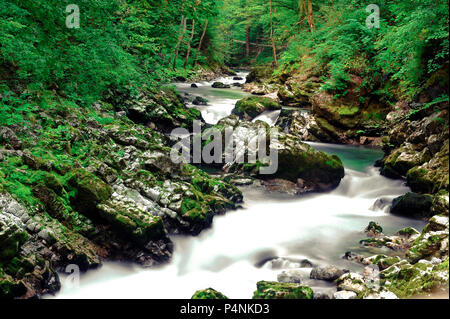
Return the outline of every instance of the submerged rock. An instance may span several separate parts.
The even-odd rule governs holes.
[[[222,83],[223,82],[214,82],[212,85],[213,88],[227,89],[231,87],[230,85]]]
[[[314,294],[312,289],[307,286],[303,286],[299,284],[291,283],[282,283],[266,281],[259,281],[257,284],[257,290],[254,292],[253,299],[313,299]]]
[[[288,271],[284,271],[277,276],[277,281],[283,283],[302,283],[302,281],[303,275],[301,271],[297,270],[286,270]]]

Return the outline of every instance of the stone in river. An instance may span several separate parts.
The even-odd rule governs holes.
[[[313,279],[329,281],[333,281],[335,280],[344,274],[348,272],[348,270],[344,270],[332,265],[327,265],[329,266],[321,267],[317,267],[313,268],[310,274],[310,278]]]

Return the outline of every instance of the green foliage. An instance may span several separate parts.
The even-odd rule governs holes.
[[[168,80],[174,74],[168,72],[177,42],[180,18],[185,15],[189,21],[196,19],[199,26],[205,19],[215,14],[215,2],[211,0],[176,0],[169,3],[162,0],[136,1],[105,0],[89,1],[84,0],[77,3],[80,9],[80,29],[70,29],[66,27],[66,7],[74,1],[64,0],[57,3],[45,1],[21,0],[9,0],[0,2],[0,81],[5,81],[19,91],[24,85],[32,84],[37,88],[49,88],[55,90],[60,94],[82,104],[88,105],[104,96],[121,95],[135,96],[143,86],[153,86],[158,82]],[[180,49],[180,58],[178,62],[183,63],[186,45],[185,40]],[[193,45],[197,44],[202,28],[197,28]],[[202,58],[202,52],[196,52],[196,58]],[[193,62],[192,53],[189,65]]]

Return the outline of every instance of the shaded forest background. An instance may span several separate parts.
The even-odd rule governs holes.
[[[198,67],[213,68],[223,64],[236,67],[270,64],[276,67],[275,73],[302,68],[314,69],[322,75],[323,89],[339,94],[346,91],[351,73],[364,77],[364,85],[369,87],[387,79],[398,87],[398,98],[413,99],[424,86],[430,75],[444,67],[448,70],[448,1],[416,0],[385,1],[381,0],[336,0],[332,1],[314,0],[154,0],[136,1],[114,0],[81,0],[76,3],[80,9],[80,29],[66,28],[67,7],[73,0],[58,1],[8,0],[0,3],[0,75],[2,92],[30,93],[49,89],[80,104],[88,104],[108,96],[127,95],[135,96],[142,87],[155,86],[179,75],[188,76]],[[366,28],[367,15],[366,7],[370,4],[377,4],[380,9],[380,28]]]

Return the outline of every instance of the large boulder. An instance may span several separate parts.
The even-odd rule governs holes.
[[[257,284],[257,290],[254,292],[253,299],[313,299],[314,293],[312,289],[306,286],[300,284],[290,283],[284,283],[265,281],[259,281]]]
[[[283,179],[297,184],[298,189],[298,193],[302,193],[312,191],[322,191],[329,190],[338,186],[344,175],[344,168],[341,160],[335,155],[329,155],[323,152],[314,150],[311,146],[302,142],[299,137],[281,132],[280,128],[271,128],[268,124],[258,121],[256,123],[244,121],[240,121],[236,116],[233,115],[221,120],[218,124],[204,133],[209,132],[209,134],[213,133],[223,137],[229,129],[232,133],[232,139],[235,143],[235,153],[246,154],[254,154],[258,151],[248,141],[256,142],[261,137],[260,132],[265,132],[267,149],[276,150],[278,165],[275,172],[268,174],[262,174],[260,168],[264,166],[270,166],[270,160],[266,159],[259,159],[255,162],[241,163],[237,162],[235,157],[233,162],[226,163],[224,167],[227,171],[242,174],[248,174],[256,176],[265,180],[276,179]],[[225,153],[223,150],[222,155],[222,163],[225,163]],[[222,151],[226,145],[222,145]]]
[[[401,196],[394,199],[392,203],[391,212],[393,214],[411,217],[431,217],[433,214],[432,209],[433,197],[429,195],[423,195],[411,192],[409,192]]]
[[[256,117],[262,113],[266,111],[277,110],[281,109],[281,106],[274,100],[270,98],[264,97],[247,97],[240,100],[236,103],[235,107],[231,113],[237,115],[242,119],[250,120]]]

